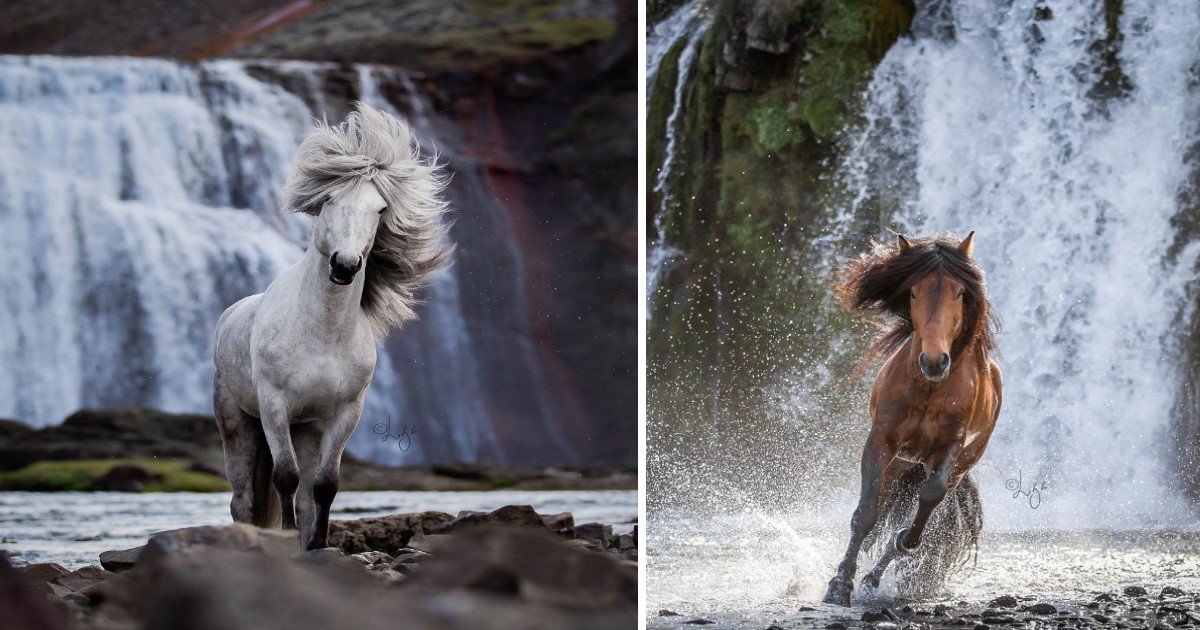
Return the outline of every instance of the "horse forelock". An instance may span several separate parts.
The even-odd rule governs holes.
[[[989,354],[994,347],[995,321],[990,311],[983,270],[968,256],[958,248],[959,240],[948,234],[940,234],[920,239],[910,239],[910,247],[902,250],[899,246],[874,242],[870,251],[861,255],[840,270],[835,290],[843,305],[853,313],[874,312],[886,315],[880,333],[872,343],[865,362],[870,363],[888,357],[912,336],[914,329],[909,308],[909,291],[919,282],[930,275],[939,274],[939,280],[948,275],[964,287],[965,295],[963,330],[953,344],[952,353],[957,355],[974,346],[982,364],[986,365]]]
[[[442,196],[448,179],[435,156],[425,157],[415,135],[404,121],[359,102],[343,123],[333,127],[322,119],[299,147],[294,162],[294,174],[284,190],[284,209],[317,215],[328,197],[354,187],[372,184],[387,204],[366,263],[362,307],[378,337],[384,337],[391,328],[417,317],[413,308],[419,301],[417,295],[433,275],[445,267],[453,250],[444,216],[449,208]]]

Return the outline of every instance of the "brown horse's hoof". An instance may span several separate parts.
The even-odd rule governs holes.
[[[911,547],[906,546],[904,539],[907,535],[909,531],[908,527],[898,531],[894,540],[894,548],[900,555],[909,556],[913,554],[919,547],[919,543]]]
[[[839,576],[830,580],[827,592],[822,602],[845,607],[850,607],[853,585],[850,580],[844,579]]]

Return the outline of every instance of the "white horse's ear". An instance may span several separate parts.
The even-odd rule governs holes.
[[[963,241],[958,245],[958,249],[964,253],[969,258],[973,257],[974,239],[975,232],[971,231]]]
[[[897,233],[897,244],[901,252],[909,250],[912,246],[908,240],[901,234]]]

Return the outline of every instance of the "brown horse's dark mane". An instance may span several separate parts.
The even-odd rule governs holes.
[[[914,328],[909,311],[909,291],[918,282],[931,274],[944,273],[962,284],[965,290],[963,330],[953,344],[951,352],[956,357],[973,347],[981,367],[987,367],[998,325],[989,309],[984,271],[958,247],[960,240],[949,234],[938,234],[920,239],[909,239],[910,247],[903,250],[896,244],[872,243],[871,250],[859,256],[838,271],[835,292],[844,307],[852,313],[876,312],[886,315],[879,334],[873,341],[863,364],[863,369],[887,358],[912,336]]]

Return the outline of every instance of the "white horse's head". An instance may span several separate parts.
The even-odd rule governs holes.
[[[322,206],[313,223],[312,245],[329,261],[329,279],[336,284],[348,286],[362,268],[374,244],[376,233],[383,215],[387,210],[386,202],[374,186],[361,184],[332,192]]]
[[[341,125],[331,126],[322,121],[302,143],[295,158],[295,173],[284,191],[286,208],[315,216],[310,243],[329,263],[329,280],[340,285],[350,284],[360,271],[366,275],[361,306],[380,337],[390,328],[414,317],[415,293],[436,272],[444,268],[453,250],[443,218],[448,208],[441,196],[447,180],[435,159],[424,157],[416,137],[405,123],[386,113],[360,103]]]

